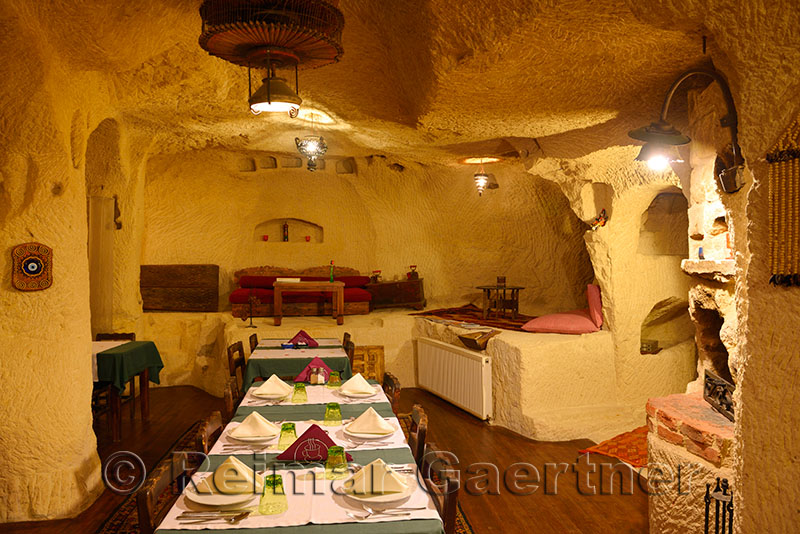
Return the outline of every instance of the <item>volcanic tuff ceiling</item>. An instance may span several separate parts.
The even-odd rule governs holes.
[[[496,0],[341,0],[340,6],[345,16],[344,55],[340,63],[300,73],[300,92],[306,104],[328,111],[338,123],[324,130],[332,155],[363,155],[380,152],[425,162],[453,162],[459,157],[492,150],[506,137],[511,145],[541,149],[547,156],[576,157],[611,144],[627,144],[626,131],[656,118],[665,91],[678,72],[704,63],[699,32],[657,30],[636,20],[623,0],[566,1]],[[214,145],[278,151],[293,151],[293,137],[307,131],[308,124],[282,117],[252,116],[246,108],[247,71],[206,54],[197,43],[200,30],[199,0],[141,0],[137,2],[75,1],[60,0],[25,8],[44,22],[53,45],[73,69],[106,71],[111,75],[125,117],[138,127],[161,133],[163,151]]]

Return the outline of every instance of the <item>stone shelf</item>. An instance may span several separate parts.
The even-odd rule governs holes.
[[[712,260],[706,259],[702,260],[688,259],[681,260],[681,269],[687,274],[723,283],[729,282],[735,275],[735,260],[731,259],[719,260]]]
[[[649,400],[646,407],[648,428],[661,439],[684,448],[689,452],[706,460],[718,467],[724,464],[729,464],[733,448],[734,424],[716,411],[699,394],[677,394]]]

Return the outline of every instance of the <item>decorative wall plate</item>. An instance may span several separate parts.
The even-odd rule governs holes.
[[[52,249],[44,244],[32,242],[19,245],[12,249],[12,286],[22,291],[33,291],[47,289],[52,285]]]

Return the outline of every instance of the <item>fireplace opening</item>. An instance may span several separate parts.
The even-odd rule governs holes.
[[[689,313],[689,305],[687,300],[676,297],[671,297],[655,304],[644,320],[641,327],[641,354],[654,354],[691,339],[694,333],[694,328]]]
[[[727,349],[721,340],[720,333],[724,320],[722,316],[717,309],[702,308],[695,306],[692,314],[696,328],[695,338],[697,346],[699,360],[709,369],[722,378],[730,383],[734,383],[728,362],[729,354]]]

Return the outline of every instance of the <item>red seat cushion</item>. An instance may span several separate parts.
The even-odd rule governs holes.
[[[596,332],[601,329],[591,319],[588,309],[546,315],[534,318],[521,327],[522,329],[529,332],[571,334],[582,334]]]
[[[344,302],[370,302],[372,299],[372,295],[367,290],[360,288],[346,288],[343,290],[344,294]]]
[[[336,279],[334,280],[344,282],[346,288],[362,288],[370,282],[370,278],[366,276],[342,276],[334,278]]]
[[[257,297],[261,303],[269,303],[273,302],[274,295],[274,291],[270,289],[254,288],[240,288],[242,289],[237,289],[232,292],[229,297],[229,302],[235,304],[246,304],[249,302],[249,298],[251,294]]]

